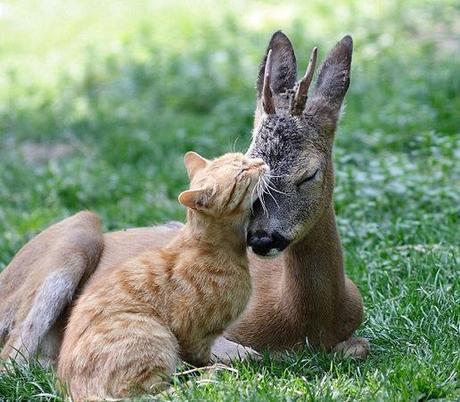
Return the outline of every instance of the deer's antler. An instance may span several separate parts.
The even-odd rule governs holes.
[[[310,85],[312,81],[316,64],[317,58],[317,47],[314,47],[312,51],[308,65],[304,76],[299,83],[294,97],[292,101],[290,111],[292,115],[301,115],[305,107],[306,102]]]
[[[276,112],[274,103],[272,95],[272,91],[270,85],[271,78],[272,60],[271,58],[272,52],[271,48],[268,52],[265,65],[264,74],[264,78],[262,94],[262,103],[264,111],[268,114],[275,114]]]

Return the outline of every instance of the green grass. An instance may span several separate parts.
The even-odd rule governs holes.
[[[306,349],[303,353],[290,355],[283,361],[272,361],[267,355],[261,363],[235,363],[232,370],[218,370],[206,375],[177,376],[172,393],[162,399],[197,400],[309,400],[418,401],[459,399],[460,343],[460,112],[460,8],[455,0],[363,2],[352,0],[338,2],[300,1],[281,6],[274,2],[231,2],[215,8],[211,1],[202,1],[193,9],[177,1],[93,2],[86,0],[71,5],[49,1],[0,3],[0,257],[1,270],[23,243],[48,225],[84,208],[93,209],[102,216],[106,230],[157,223],[185,217],[175,197],[187,185],[181,155],[192,148],[209,157],[234,149],[245,150],[249,140],[254,103],[254,84],[258,63],[271,32],[281,27],[293,40],[301,68],[305,68],[310,48],[318,43],[322,57],[344,33],[351,33],[355,40],[352,82],[335,147],[337,182],[335,197],[338,221],[346,254],[346,271],[362,291],[367,317],[358,334],[369,338],[373,349],[367,362],[345,361]],[[0,375],[0,400],[62,400],[53,375],[34,363],[29,367],[16,366]]]

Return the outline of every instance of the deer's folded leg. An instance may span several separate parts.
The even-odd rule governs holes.
[[[368,356],[370,349],[370,345],[368,340],[364,338],[360,337],[350,337],[350,338],[340,343],[334,347],[332,351],[333,353],[342,355],[345,358],[349,358],[364,359]]]
[[[246,347],[235,342],[231,341],[227,339],[223,336],[220,336],[214,343],[211,350],[211,358],[212,362],[217,362],[227,364],[231,363],[234,360],[260,359],[261,355],[253,349],[249,347]]]

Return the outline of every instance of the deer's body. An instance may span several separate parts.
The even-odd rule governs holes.
[[[311,345],[322,346],[328,350],[345,341],[338,350],[345,348],[348,354],[348,342],[358,356],[368,353],[366,342],[358,338],[358,348],[355,337],[346,342],[362,321],[362,303],[360,295],[354,284],[344,274],[342,265],[342,253],[335,224],[333,211],[328,211],[318,225],[319,236],[310,236],[289,249],[282,255],[273,259],[262,259],[250,252],[249,256],[251,277],[253,278],[253,294],[246,310],[237,322],[229,330],[226,337],[240,344],[260,351],[266,348],[279,351],[302,345],[307,340]],[[69,280],[69,284],[83,282],[91,274],[90,282],[100,281],[110,269],[148,250],[161,249],[172,239],[180,228],[180,223],[154,227],[136,228],[102,234],[97,216],[89,212],[81,212],[49,228],[41,234],[40,244],[62,239],[61,255],[55,258],[53,267],[58,266],[62,269],[81,273],[81,280]],[[39,353],[44,360],[56,360],[68,318],[68,305],[73,296],[67,296],[61,303],[56,321],[48,323],[51,330],[31,334],[28,325],[16,326],[17,322],[35,321],[34,296],[40,290],[29,281],[28,290],[16,286],[28,275],[28,267],[13,260],[1,277],[0,292],[5,292],[4,283],[8,273],[16,275],[9,282],[16,291],[0,301],[0,316],[3,320],[11,316],[10,325],[4,325],[4,333],[10,335],[1,340],[26,354],[41,345]],[[221,351],[218,344],[214,353],[223,359],[230,355],[246,353],[235,345],[225,343]],[[66,256],[78,254],[91,263],[83,266],[81,270],[69,263]],[[28,243],[17,257],[25,254],[30,256],[47,252],[33,243]],[[37,277],[47,277],[49,264],[34,266]],[[7,346],[3,349],[1,357],[6,358],[14,353],[14,349]],[[74,233],[77,226],[80,230],[79,235],[73,238],[65,237],[69,232]],[[20,346],[28,339],[36,339],[36,345],[26,344],[26,348]],[[54,292],[61,295],[68,286],[63,285]],[[99,260],[89,261],[92,255],[100,256]],[[88,237],[94,240],[90,246],[87,241]],[[20,296],[23,304],[17,302]],[[9,332],[14,327],[16,331]]]
[[[314,235],[307,236],[287,249],[282,255],[274,259],[261,259],[253,255],[251,261],[251,274],[254,278],[254,291],[249,305],[239,322],[230,329],[228,336],[238,342],[258,350],[262,350],[267,347],[273,350],[282,350],[301,345],[308,341],[311,345],[320,346],[328,350],[349,338],[362,321],[363,313],[361,296],[355,285],[344,274],[342,262],[342,252],[336,227],[333,210],[329,209],[318,222]]]
[[[361,297],[356,286],[345,276],[340,239],[336,227],[332,196],[334,183],[332,156],[332,145],[343,99],[348,88],[352,48],[351,37],[345,37],[328,56],[321,69],[311,99],[307,99],[306,94],[311,77],[308,72],[300,84],[296,84],[296,63],[293,49],[287,37],[278,32],[272,38],[259,74],[257,103],[252,143],[248,152],[250,156],[263,158],[275,176],[273,184],[277,191],[263,204],[256,204],[248,231],[248,243],[257,254],[271,256],[284,252],[273,259],[262,259],[250,252],[250,270],[253,281],[253,292],[248,306],[238,321],[227,331],[226,338],[217,341],[213,352],[220,357],[241,353],[237,343],[257,349],[284,350],[307,342],[311,345],[360,357],[367,356],[368,346],[366,339],[351,337],[362,321],[363,309]],[[163,247],[178,230],[176,224],[101,234],[97,217],[87,212],[78,214],[58,224],[60,233],[66,234],[59,239],[53,226],[26,245],[0,276],[0,342],[7,341],[1,357],[13,356],[10,345],[20,346],[22,338],[30,336],[27,325],[36,323],[30,312],[37,309],[37,295],[53,270],[73,272],[70,289],[77,291],[87,276],[100,277],[109,269],[148,248],[152,250]],[[59,335],[66,320],[65,308],[75,293],[66,290],[69,286],[59,285],[52,293],[69,296],[57,298],[68,301],[55,308],[42,329],[33,333],[35,339],[29,352],[35,353],[38,344],[47,345],[45,354],[52,359],[60,345]],[[20,288],[15,278],[24,278],[31,273],[21,262],[25,259],[34,259],[33,271],[41,272],[36,283],[29,282],[21,300],[4,297]],[[53,239],[59,242],[60,253],[47,257],[47,250],[39,244]],[[70,255],[83,256],[81,264],[69,259]],[[79,228],[77,237],[70,236],[75,225]],[[14,311],[22,304],[20,317]],[[46,304],[41,303],[41,310],[46,311]],[[265,59],[270,68],[266,71]]]

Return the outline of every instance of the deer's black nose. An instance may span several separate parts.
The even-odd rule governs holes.
[[[271,233],[262,230],[258,230],[254,232],[249,231],[247,237],[247,243],[252,249],[256,254],[263,256],[273,256],[284,250],[289,244],[291,242],[275,231]]]

